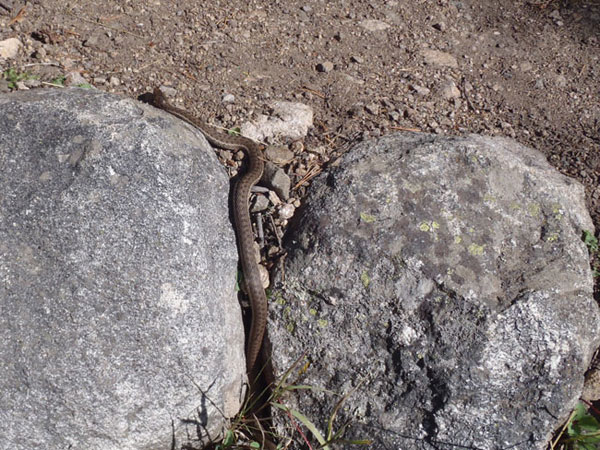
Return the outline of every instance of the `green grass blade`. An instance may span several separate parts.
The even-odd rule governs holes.
[[[314,436],[322,447],[323,450],[330,450],[326,443],[326,441],[322,435],[315,426],[308,418],[298,411],[287,407],[281,404],[272,402],[272,405],[286,412],[288,412],[294,417],[300,421]]]

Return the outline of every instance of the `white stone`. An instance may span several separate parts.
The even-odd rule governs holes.
[[[19,49],[23,46],[19,39],[15,38],[11,38],[0,41],[0,58],[10,59],[14,58],[18,55]]]

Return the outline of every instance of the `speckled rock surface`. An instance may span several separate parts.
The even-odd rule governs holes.
[[[198,433],[218,434],[223,423],[221,412],[230,416],[237,412],[245,369],[243,325],[234,289],[237,266],[237,252],[227,209],[228,179],[209,146],[195,131],[164,113],[135,101],[91,90],[71,89],[34,91],[0,96],[0,341],[0,447],[14,450],[67,448],[109,450],[160,449],[198,441]]]
[[[316,180],[304,207],[296,214],[299,219],[287,237],[285,280],[272,295],[269,331],[273,345],[274,362],[280,375],[304,352],[311,363],[300,383],[325,388],[340,394],[354,392],[344,403],[333,428],[351,419],[347,437],[373,439],[375,449],[515,448],[540,450],[573,407],[581,392],[584,372],[600,339],[600,314],[592,296],[593,283],[586,248],[581,239],[582,230],[593,230],[580,184],[556,172],[538,152],[506,139],[471,136],[463,138],[438,138],[428,135],[394,135],[360,144],[345,155],[338,167]],[[286,401],[324,428],[339,398],[310,389]],[[284,415],[277,426],[289,426]]]

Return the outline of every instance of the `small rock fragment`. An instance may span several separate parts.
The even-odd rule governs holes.
[[[235,97],[233,94],[225,93],[222,97],[222,102],[225,103],[232,103],[235,101]]]
[[[263,195],[259,194],[256,195],[253,205],[252,204],[251,212],[255,213],[263,211],[267,209],[269,204],[269,201],[267,197]]]
[[[0,41],[0,58],[9,59],[15,58],[18,54],[19,51],[22,46],[22,44],[20,40],[16,38],[11,38]]]
[[[556,76],[554,81],[557,86],[562,88],[567,86],[567,80],[565,76],[561,74],[560,74]]]
[[[291,218],[294,214],[295,210],[295,208],[293,204],[285,203],[279,210],[279,217],[282,219],[287,220]]]
[[[36,59],[40,59],[40,60],[46,57],[47,56],[47,52],[45,48],[41,47],[35,51],[32,56]]]
[[[292,161],[294,157],[294,153],[285,146],[268,146],[264,152],[264,156],[270,161],[278,165],[283,165],[287,164]]]
[[[67,86],[75,86],[88,83],[88,82],[80,73],[76,71],[72,71],[72,72],[67,73],[65,79],[65,83],[63,83]]]
[[[533,67],[531,63],[527,62],[522,62],[520,65],[520,70],[523,72],[527,72],[531,70],[532,70]]]
[[[391,27],[390,26],[390,25],[382,21],[374,19],[368,19],[360,22],[359,25],[360,26],[365,29],[369,31],[383,31]]]
[[[430,93],[430,89],[429,89],[426,87],[419,85],[412,84],[410,87],[412,89],[418,94],[424,96],[428,95]]]
[[[460,97],[460,91],[453,80],[448,80],[441,85],[440,93],[444,99],[449,100]]]
[[[258,266],[260,274],[261,281],[264,289],[268,288],[270,284],[269,273],[268,271],[263,265],[259,264]]]
[[[379,111],[380,108],[378,104],[374,103],[370,103],[364,106],[367,111],[368,112],[373,115],[378,115]]]
[[[427,64],[457,68],[458,64],[457,59],[452,55],[448,53],[430,49],[426,49],[422,51],[422,55],[426,64]]]
[[[334,66],[332,62],[330,61],[324,61],[326,62],[318,63],[316,67],[317,71],[324,73],[327,73],[333,70]]]
[[[278,136],[294,140],[303,139],[306,135],[313,122],[313,111],[311,107],[302,103],[281,101],[276,101],[270,104],[272,111],[271,116],[260,115],[256,120],[242,124],[241,129],[241,134],[257,141],[264,141],[268,138]]]
[[[283,170],[272,163],[268,162],[265,165],[265,169],[262,178],[263,183],[277,194],[281,198],[285,200],[289,199],[290,194],[291,182],[290,178]]]

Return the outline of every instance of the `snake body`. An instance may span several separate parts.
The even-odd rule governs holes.
[[[249,210],[249,198],[251,189],[261,178],[264,168],[261,146],[247,137],[239,136],[231,136],[218,131],[186,111],[172,106],[167,102],[159,88],[155,88],[153,102],[155,106],[181,119],[200,130],[210,144],[216,147],[229,150],[243,150],[248,158],[248,166],[246,171],[239,179],[235,185],[233,199],[233,209],[236,233],[245,286],[250,302],[252,315],[251,324],[246,353],[247,373],[252,372],[257,361],[266,328],[268,311],[267,300],[263,287],[257,262],[255,258],[254,237]]]

